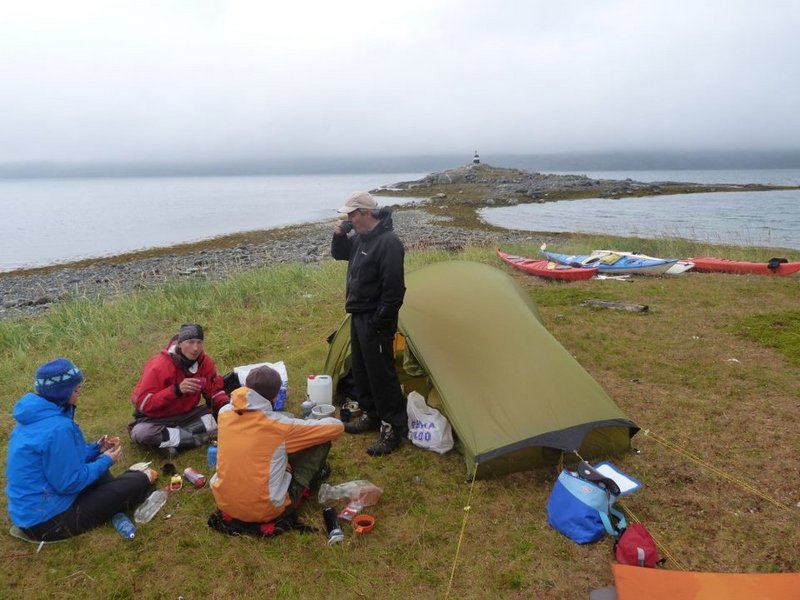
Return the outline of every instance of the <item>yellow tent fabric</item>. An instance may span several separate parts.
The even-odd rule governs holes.
[[[800,574],[790,573],[779,574],[687,572],[645,568],[633,566],[614,564],[612,570],[614,575],[617,600],[800,600]]]

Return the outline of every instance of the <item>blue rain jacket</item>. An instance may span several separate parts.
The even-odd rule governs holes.
[[[6,474],[7,479],[6,492],[9,514],[13,523],[19,527],[29,527],[42,523],[63,512],[71,506],[80,492],[100,478],[114,464],[110,458],[102,454],[97,443],[87,443],[80,429],[73,419],[74,407],[63,408],[34,393],[28,393],[19,400],[13,410],[13,416],[17,423],[10,437],[7,457]]]

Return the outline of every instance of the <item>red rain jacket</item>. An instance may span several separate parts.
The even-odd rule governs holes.
[[[186,413],[198,405],[202,396],[215,414],[229,399],[224,390],[224,383],[222,377],[218,375],[214,363],[208,355],[202,353],[188,371],[182,366],[179,358],[173,354],[175,345],[174,338],[168,346],[157,355],[148,360],[144,367],[141,377],[134,389],[131,398],[136,417],[143,416],[154,418],[166,417]],[[200,394],[181,394],[177,388],[178,383],[188,378],[204,378],[205,382]]]

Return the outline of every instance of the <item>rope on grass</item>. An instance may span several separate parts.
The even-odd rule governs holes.
[[[661,554],[679,570],[686,571],[686,567],[672,555],[660,539],[649,530],[648,530]],[[628,521],[632,523],[641,523],[640,519],[619,499],[616,503],[628,517]]]
[[[698,456],[693,454],[687,450],[653,433],[649,430],[644,430],[644,435],[652,439],[665,447],[674,451],[688,459],[707,469],[718,476],[748,491],[779,508],[788,511],[793,511],[792,507],[762,492],[753,486],[704,461]]]
[[[685,566],[676,559],[674,557],[667,548],[666,545],[650,532],[650,534],[656,544],[662,555],[674,564],[680,570],[684,571],[686,570]],[[635,523],[641,523],[641,521],[619,498],[616,503],[628,517],[628,521]],[[582,462],[584,460],[576,450],[574,453]],[[561,456],[562,462],[563,460],[564,454],[562,452]]]
[[[460,551],[469,514],[471,507],[471,502],[477,471],[477,464],[474,468],[471,481],[467,504],[463,509],[464,513],[462,521],[462,525],[452,566],[445,599],[449,598],[452,586],[456,568]]]

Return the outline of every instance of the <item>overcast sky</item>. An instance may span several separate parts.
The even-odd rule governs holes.
[[[230,160],[313,155],[409,155],[447,153],[543,153],[644,149],[787,149],[800,147],[800,2],[772,0],[403,0],[245,1],[4,0],[0,12],[0,161]]]

